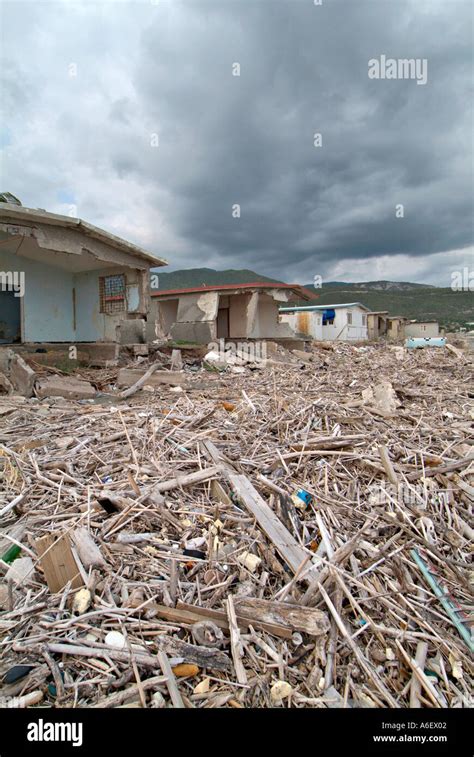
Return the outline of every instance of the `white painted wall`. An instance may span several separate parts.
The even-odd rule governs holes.
[[[318,311],[311,311],[299,311],[292,313],[280,313],[280,321],[289,325],[296,334],[303,334],[311,337],[316,340],[322,340],[322,314]]]
[[[322,310],[304,310],[281,314],[281,320],[287,322],[294,330],[312,336],[315,340],[336,341],[367,340],[367,324],[366,311],[357,306],[347,308],[334,308],[335,316],[333,324],[322,325]],[[352,314],[352,323],[348,324],[348,313]]]

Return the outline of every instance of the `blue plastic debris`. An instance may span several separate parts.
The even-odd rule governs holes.
[[[311,503],[313,498],[310,493],[303,489],[299,489],[292,498],[296,505],[301,506],[301,502],[302,503],[307,506]]]

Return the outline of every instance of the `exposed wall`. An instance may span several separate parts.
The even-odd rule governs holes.
[[[367,313],[367,319],[368,339],[375,339],[387,333],[387,320],[386,316],[382,316],[377,314],[373,314]]]
[[[170,330],[172,338],[180,341],[189,339],[190,342],[205,343],[216,338],[217,330],[216,325],[219,297],[217,292],[205,292],[207,293],[184,294],[179,297],[178,309],[176,319]]]
[[[76,309],[76,341],[121,341],[117,329],[121,322],[128,319],[130,310],[138,315],[144,313],[146,299],[143,291],[142,272],[134,269],[125,270],[119,267],[101,269],[74,274],[73,285],[76,291],[75,295]],[[125,273],[126,287],[126,310],[113,314],[100,313],[99,279],[103,276],[107,276]]]
[[[177,317],[177,322],[182,323],[190,322],[211,321],[217,317],[218,302],[219,298],[217,292],[207,292],[200,294],[184,294],[179,297],[179,301]]]
[[[228,298],[229,306],[229,338],[246,338],[248,334],[249,307],[252,294],[240,294],[238,295],[234,295]]]
[[[418,323],[414,323],[406,324],[404,332],[406,337],[435,337],[439,336],[439,323],[429,322],[424,323],[420,322]]]
[[[334,308],[335,313],[334,324],[323,324],[323,311],[319,310],[296,311],[292,313],[282,313],[281,318],[297,332],[309,335],[315,339],[333,341],[363,340],[367,340],[367,323],[363,324],[363,318],[367,312],[355,306],[350,308]],[[352,323],[348,324],[348,313],[352,314]]]
[[[44,341],[54,342],[59,341],[70,342],[74,341],[72,287],[73,275],[69,272],[32,260],[18,256],[4,250],[0,250],[0,270],[25,272],[25,291],[23,303],[23,341],[39,342]],[[18,248],[18,241],[12,242],[12,246]]]
[[[178,309],[178,299],[164,300],[160,298],[152,298],[152,302],[151,306],[149,319],[156,324],[155,334],[154,338],[166,338],[169,336],[172,325],[176,322]]]
[[[356,307],[349,308],[335,308],[335,318],[333,324],[322,325],[322,340],[337,340],[341,341],[358,340],[366,340],[368,335],[367,328],[367,323],[363,324],[363,316],[366,316],[366,312],[360,308]],[[352,323],[348,324],[348,313],[352,313]]]
[[[147,302],[147,293],[146,289],[147,275],[141,270],[116,267],[76,273],[32,259],[17,255],[0,247],[0,271],[17,271],[25,273],[25,294],[23,300],[23,342],[64,342],[115,341],[117,337],[117,326],[128,317],[139,318],[141,313],[146,312]],[[111,315],[100,313],[99,277],[125,272],[128,296],[134,309],[133,315],[128,315],[126,311]],[[19,248],[18,240],[10,240],[8,247]]]
[[[226,295],[215,292],[185,293],[180,296],[177,309],[175,299],[152,298],[151,312],[150,317],[157,322],[157,335],[164,338],[169,334],[175,339],[184,339],[204,343],[215,340],[217,336],[217,323],[219,308],[223,311],[228,309],[229,326],[228,331],[228,339],[257,339],[294,338],[295,334],[291,326],[279,317],[279,302],[268,294],[258,292]],[[285,301],[288,295],[285,291],[280,299]]]
[[[254,312],[250,315],[248,327],[249,327],[248,337],[253,338],[294,338],[295,334],[294,330],[288,323],[280,321],[279,312],[279,303],[270,296],[263,293],[254,293],[255,300],[250,302],[250,309],[254,306]]]
[[[303,334],[317,340],[322,340],[322,314],[318,311],[297,311],[293,313],[281,313],[280,318],[282,322],[287,323],[297,334]]]
[[[400,339],[404,338],[405,333],[404,328],[404,320],[396,318],[389,318],[388,320],[387,335],[389,339]]]

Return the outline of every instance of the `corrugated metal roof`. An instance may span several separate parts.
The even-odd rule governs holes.
[[[320,311],[328,309],[332,309],[354,307],[358,306],[368,312],[372,312],[366,306],[359,302],[353,302],[353,303],[318,305],[304,306],[288,307],[284,307],[280,308],[280,312],[295,312],[303,310],[316,310]]]

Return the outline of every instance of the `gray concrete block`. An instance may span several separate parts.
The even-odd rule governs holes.
[[[9,377],[12,384],[16,391],[21,395],[30,398],[33,394],[33,389],[36,378],[36,374],[19,355],[15,355],[11,363]]]
[[[173,339],[189,343],[206,344],[216,339],[216,334],[217,330],[215,321],[210,321],[211,322],[175,323],[171,328],[171,335]]]

